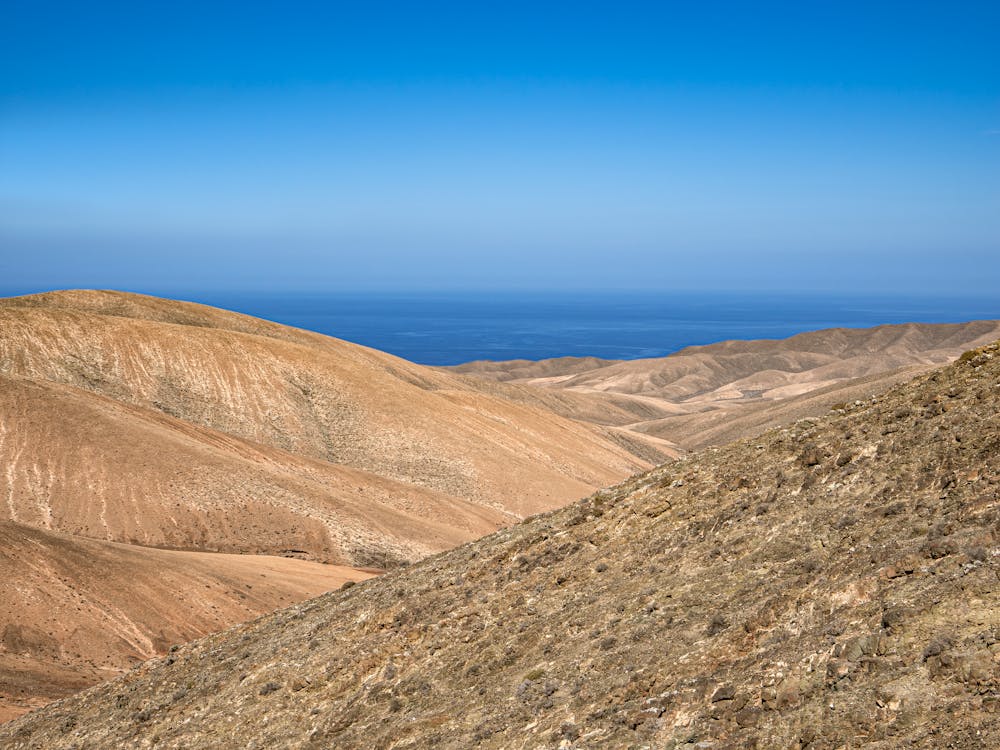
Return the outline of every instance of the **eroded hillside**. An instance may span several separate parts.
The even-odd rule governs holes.
[[[117,292],[69,291],[0,300],[0,604],[0,719],[116,675],[137,660],[164,653],[165,648],[316,594],[369,574],[356,568],[392,568],[474,539],[540,510],[558,507],[651,464],[631,449],[610,430],[560,417],[546,407],[544,398],[508,398],[491,384],[426,368],[346,342],[206,306]]]
[[[196,642],[116,680],[0,727],[0,740],[15,748],[132,747],[348,748],[531,747],[893,748],[902,746],[972,748],[1000,747],[1000,346],[991,345],[875,399],[659,468],[587,499],[411,566]]]
[[[2,512],[12,520],[104,539],[181,548],[274,553],[295,549],[314,559],[350,564],[387,565],[451,547],[528,514],[559,506],[650,465],[596,427],[557,416],[542,405],[522,403],[473,387],[467,378],[422,367],[364,347],[213,308],[122,293],[80,291],[0,300],[0,399],[4,417],[0,434],[0,458],[6,471]]]
[[[5,513],[12,521],[89,537],[159,547],[254,554],[289,554],[329,563],[387,567],[446,549],[514,521],[513,515],[419,486],[284,451],[67,385],[0,376],[0,453],[4,460]]]

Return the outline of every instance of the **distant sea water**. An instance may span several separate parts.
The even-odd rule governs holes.
[[[539,359],[563,356],[593,356],[610,359],[630,359],[662,356],[690,345],[707,344],[730,339],[784,338],[805,331],[835,327],[866,327],[888,323],[919,322],[954,322],[1000,318],[1000,298],[976,298],[744,293],[444,293],[400,294],[378,293],[325,294],[219,293],[172,295],[323,333],[385,351],[424,365],[450,365],[476,360]]]

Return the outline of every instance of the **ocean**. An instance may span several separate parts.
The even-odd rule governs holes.
[[[907,296],[665,292],[593,293],[375,293],[297,294],[272,292],[175,293],[169,296],[206,303],[334,336],[388,352],[421,364],[450,365],[476,360],[537,359],[562,356],[593,356],[610,359],[630,359],[662,356],[691,345],[712,343],[729,339],[783,338],[805,331],[834,327],[865,327],[888,323],[919,322],[957,322],[1000,317],[1000,294],[992,298],[952,298]]]

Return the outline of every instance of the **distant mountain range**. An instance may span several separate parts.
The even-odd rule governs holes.
[[[612,408],[600,413],[587,401],[554,404],[563,415],[630,430],[643,436],[660,438],[683,452],[725,443],[795,419],[823,414],[834,405],[863,398],[919,372],[950,361],[964,351],[1000,339],[1000,321],[990,320],[956,324],[914,324],[886,325],[865,329],[829,329],[810,332],[779,340],[729,341],[703,346],[690,347],[666,357],[625,361],[578,358],[471,362],[451,370],[510,384],[518,384],[605,402]]]

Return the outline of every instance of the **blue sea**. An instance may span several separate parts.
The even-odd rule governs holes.
[[[169,296],[201,302],[308,329],[383,350],[422,364],[449,365],[475,360],[538,359],[562,356],[593,356],[615,360],[662,356],[687,346],[731,339],[784,338],[804,331],[834,327],[865,327],[888,323],[919,322],[955,322],[1000,317],[1000,294],[992,298],[740,293],[654,293],[650,292],[606,293],[370,293],[304,294],[219,292],[194,294],[178,292]]]

